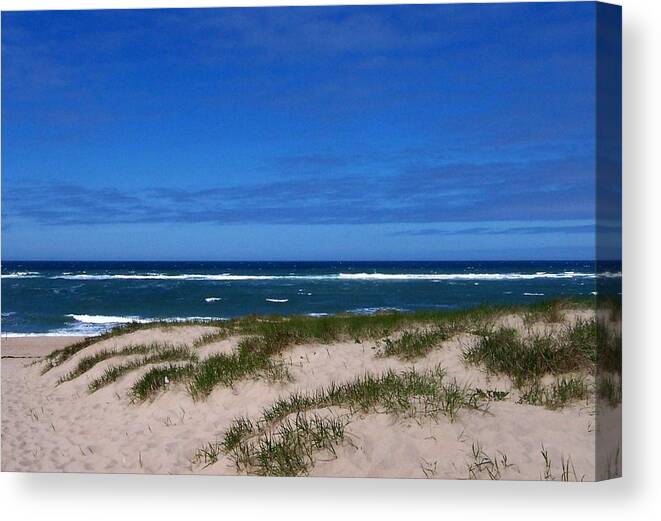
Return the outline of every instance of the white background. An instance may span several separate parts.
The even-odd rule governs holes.
[[[661,305],[659,231],[661,221],[660,180],[661,130],[659,126],[661,85],[661,2],[657,0],[622,0],[624,19],[624,329],[624,478],[597,484],[351,479],[283,479],[175,476],[0,474],[0,514],[6,519],[59,519],[92,521],[135,519],[209,519],[296,518],[315,519],[432,519],[489,520],[542,519],[661,519],[661,431],[660,427],[661,391]],[[40,9],[179,6],[278,5],[278,2],[181,0],[0,1],[1,10],[36,8]],[[288,6],[333,3],[315,1],[301,2],[286,0]],[[398,3],[364,1],[355,3]]]

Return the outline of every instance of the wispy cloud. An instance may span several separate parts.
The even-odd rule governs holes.
[[[402,230],[390,233],[390,235],[397,236],[454,236],[467,235],[476,236],[519,235],[569,234],[621,233],[621,227],[616,226],[596,224],[576,225],[561,225],[533,226],[487,227],[486,226],[455,229],[439,228],[427,228]]]
[[[594,195],[589,170],[574,176],[575,170],[588,167],[575,159],[568,159],[563,162],[464,164],[408,168],[398,173],[359,175],[346,173],[343,168],[333,169],[344,161],[330,156],[302,156],[285,159],[285,163],[319,167],[317,175],[272,176],[269,180],[253,181],[248,174],[243,183],[193,188],[174,186],[157,186],[135,191],[76,184],[6,185],[3,192],[3,217],[10,221],[17,219],[30,220],[45,225],[130,223],[264,223],[340,224],[508,220],[512,221],[589,219],[594,217]],[[445,234],[445,230],[417,230],[414,234]],[[517,233],[544,233],[538,228],[520,228]],[[475,229],[472,233],[500,233],[496,231]],[[565,233],[581,233],[578,229],[569,231]]]

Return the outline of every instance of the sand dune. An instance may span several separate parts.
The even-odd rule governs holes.
[[[87,390],[88,383],[118,361],[118,357],[108,358],[74,380],[57,384],[85,356],[140,343],[163,342],[189,345],[213,328],[180,326],[141,330],[93,344],[42,376],[42,365],[28,358],[4,358],[8,356],[40,356],[74,339],[34,337],[2,339],[2,471],[237,474],[237,468],[226,454],[209,466],[193,460],[197,449],[219,438],[237,416],[256,417],[278,398],[345,382],[367,373],[381,373],[387,370],[430,369],[441,365],[449,378],[476,387],[509,391],[506,400],[490,403],[487,411],[463,409],[453,421],[443,415],[435,418],[397,417],[389,414],[355,413],[339,409],[319,411],[345,418],[347,440],[337,447],[335,456],[319,455],[308,473],[313,476],[443,478],[494,478],[490,465],[474,467],[476,460],[499,462],[496,476],[505,479],[561,479],[563,463],[571,465],[570,479],[595,480],[595,401],[591,397],[556,410],[517,403],[519,394],[508,377],[488,375],[483,368],[465,365],[461,352],[477,339],[469,334],[459,334],[415,362],[377,356],[376,342],[296,345],[281,354],[292,381],[276,383],[247,377],[230,388],[219,386],[204,400],[194,401],[183,385],[175,384],[152,400],[134,404],[128,396],[129,387],[152,366],[141,367],[91,395]],[[202,359],[216,353],[232,353],[240,339],[235,336],[198,347],[198,356]],[[521,317],[502,317],[502,323],[524,329]],[[568,322],[591,316],[589,310],[568,313]],[[541,449],[547,451],[551,466],[546,466]],[[536,328],[558,327],[550,324],[536,324]],[[123,362],[138,357],[121,357]]]

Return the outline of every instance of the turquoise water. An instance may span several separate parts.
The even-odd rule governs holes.
[[[487,303],[529,303],[557,296],[589,296],[596,292],[595,262],[582,261],[536,262],[4,262],[2,266],[2,333],[12,335],[38,334],[79,335],[95,334],[115,325],[134,320],[201,318],[227,318],[249,314],[303,314],[320,315],[341,312],[370,313],[383,309],[415,310],[460,308]],[[603,279],[617,290],[619,266],[614,265],[599,268],[609,273]]]

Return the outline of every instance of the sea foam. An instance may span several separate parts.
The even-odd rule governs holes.
[[[278,280],[330,280],[353,281],[489,281],[516,280],[555,279],[574,279],[583,278],[592,279],[597,277],[610,278],[621,278],[621,273],[605,272],[601,273],[565,271],[554,273],[543,272],[531,273],[380,273],[347,273],[308,275],[244,275],[224,273],[220,274],[179,274],[175,275],[158,273],[132,274],[63,274],[50,277],[52,279],[79,280],[173,280],[196,281],[255,281]],[[12,277],[12,273],[2,277]]]
[[[137,322],[140,323],[147,323],[153,321],[153,319],[145,319],[135,316],[113,316],[97,315],[75,314],[69,314],[65,316],[72,318],[77,321],[88,324],[117,324]]]
[[[10,279],[15,278],[35,278],[40,276],[40,272],[10,272],[12,273],[3,274],[2,273],[1,278],[6,278]]]

